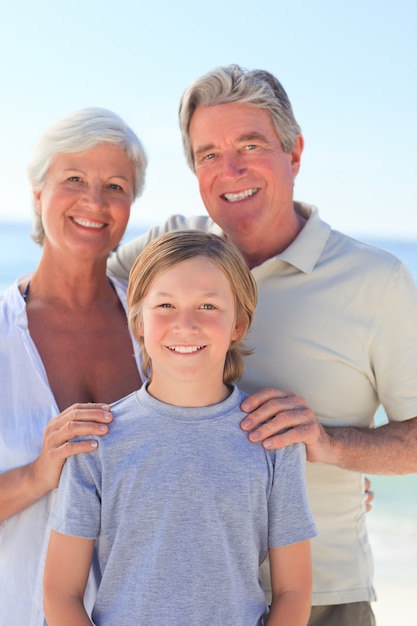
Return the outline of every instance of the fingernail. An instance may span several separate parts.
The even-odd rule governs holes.
[[[106,431],[107,433],[108,427],[105,425],[101,424],[99,427],[99,429],[102,431]]]
[[[102,408],[101,409],[105,411],[109,411],[110,409],[109,405],[104,405],[100,407]]]
[[[242,428],[247,429],[245,428],[250,428],[252,425],[252,420],[249,418],[245,418],[241,423]]]
[[[111,419],[112,415],[111,417],[111,413],[107,412],[104,415],[104,419],[108,420]]]
[[[97,449],[98,445],[97,441],[93,440],[90,443],[91,448],[95,449],[96,447]]]

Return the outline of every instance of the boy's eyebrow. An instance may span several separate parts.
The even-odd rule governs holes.
[[[208,292],[198,292],[194,291],[195,294],[199,297],[214,297],[218,295],[218,292],[214,291]],[[173,292],[159,291],[155,292],[154,291],[154,295],[160,297],[171,297],[175,295]]]
[[[245,133],[236,137],[235,142],[237,143],[241,143],[249,141],[253,141],[258,140],[264,142],[268,142],[266,136],[261,133],[256,131]],[[198,148],[194,151],[194,155],[197,156],[215,149],[216,147],[214,143],[210,143],[202,146]]]

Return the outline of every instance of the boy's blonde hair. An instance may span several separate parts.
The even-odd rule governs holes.
[[[251,325],[257,302],[257,289],[254,279],[241,254],[235,246],[217,235],[192,230],[169,233],[150,242],[136,260],[130,272],[127,294],[129,327],[139,343],[142,355],[142,371],[149,380],[152,376],[152,362],[144,346],[144,340],[138,333],[138,326],[141,321],[143,299],[152,283],[159,275],[184,261],[198,257],[206,258],[223,272],[229,281],[235,302],[236,325],[238,329],[238,338],[232,341],[226,355],[223,378],[225,385],[238,379],[242,376],[244,368],[243,357],[252,352],[242,347],[241,342]]]

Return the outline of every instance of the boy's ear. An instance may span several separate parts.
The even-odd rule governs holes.
[[[142,316],[141,315],[137,318],[136,327],[136,333],[139,337],[143,337],[144,335],[144,328]]]
[[[243,332],[242,322],[236,321],[231,334],[231,341],[233,341],[240,340],[242,336]]]

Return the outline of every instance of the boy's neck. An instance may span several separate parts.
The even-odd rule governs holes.
[[[156,376],[147,386],[147,390],[151,396],[160,401],[172,405],[187,408],[210,406],[221,402],[231,395],[231,388],[222,382],[218,385],[213,386],[210,382],[203,386],[201,383],[189,382],[180,383],[177,381],[169,383],[165,380],[162,384]]]

